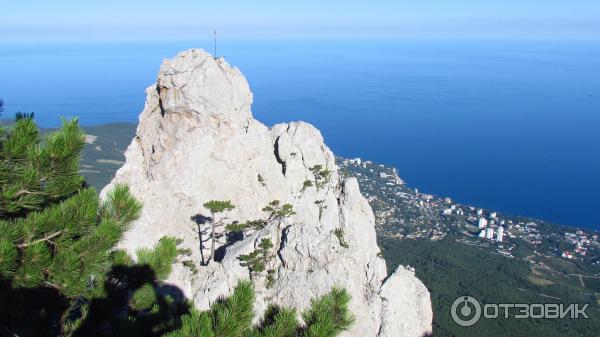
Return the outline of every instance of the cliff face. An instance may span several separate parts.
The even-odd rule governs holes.
[[[401,268],[388,277],[383,259],[379,256],[372,210],[360,192],[356,178],[340,179],[332,153],[324,143],[319,131],[309,124],[298,122],[276,125],[270,129],[254,119],[251,113],[252,94],[244,77],[237,69],[201,50],[193,49],[181,53],[161,66],[157,82],[146,90],[146,102],[135,137],[126,152],[126,162],[104,193],[115,183],[127,183],[144,205],[143,214],[127,233],[120,246],[130,251],[150,246],[167,234],[182,239],[182,246],[191,250],[198,272],[194,273],[178,263],[168,281],[177,286],[201,309],[205,309],[220,296],[229,294],[239,280],[251,278],[248,268],[240,265],[239,256],[253,252],[263,238],[270,238],[274,244],[275,256],[268,265],[274,272],[274,283],[268,288],[264,277],[253,277],[258,299],[255,310],[261,313],[267,301],[303,309],[309,305],[311,299],[330,291],[333,286],[345,287],[352,295],[351,309],[357,321],[345,336],[376,337],[420,336],[431,331],[432,310],[428,291],[409,269]],[[207,230],[210,225],[202,217],[210,215],[201,205],[210,200],[230,200],[236,207],[226,215],[231,220],[246,221],[266,218],[262,208],[273,199],[292,204],[296,214],[280,223],[273,223],[261,230],[250,232],[243,240],[219,249],[221,262],[201,266],[202,256],[209,256],[208,243],[202,248],[197,228]],[[305,181],[315,181],[315,164],[332,171],[321,186],[304,187]],[[341,239],[333,232],[340,229],[345,233]]]

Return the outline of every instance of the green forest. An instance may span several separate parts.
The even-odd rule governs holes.
[[[536,336],[553,337],[576,336],[586,337],[597,336],[600,329],[600,313],[591,305],[586,311],[590,319],[482,319],[470,327],[462,327],[454,323],[450,315],[451,305],[457,297],[467,295],[478,299],[480,303],[580,303],[579,291],[563,284],[545,285],[532,282],[532,268],[524,262],[502,256],[483,249],[446,239],[440,241],[420,240],[401,240],[379,237],[379,243],[388,264],[388,271],[392,272],[400,265],[410,265],[416,269],[416,276],[426,285],[430,292],[434,311],[434,336],[471,336],[475,337],[488,336]]]

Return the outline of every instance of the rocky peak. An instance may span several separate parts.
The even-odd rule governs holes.
[[[181,53],[171,60],[165,60],[160,69],[156,86],[161,102],[161,108],[164,114],[181,114],[189,118],[198,117],[210,117],[224,122],[228,121],[240,123],[246,123],[252,116],[250,110],[252,102],[252,96],[247,81],[237,68],[233,68],[222,58],[215,59],[209,54],[199,49],[194,49]]]
[[[311,299],[328,292],[335,286],[345,287],[353,295],[350,307],[357,320],[345,336],[382,337],[420,336],[431,331],[432,312],[428,291],[409,269],[400,268],[389,278],[377,244],[373,213],[354,178],[340,179],[333,155],[316,128],[303,122],[276,125],[269,129],[253,118],[250,109],[252,98],[247,82],[239,70],[201,50],[193,49],[181,53],[161,66],[157,82],[148,88],[145,107],[141,114],[136,136],[126,151],[126,162],[103,194],[115,183],[127,183],[144,205],[143,213],[126,234],[120,246],[131,251],[152,245],[166,234],[183,240],[182,246],[191,250],[196,272],[182,265],[176,265],[169,281],[178,287],[201,309],[205,309],[220,296],[229,294],[239,280],[252,278],[258,296],[255,310],[260,313],[268,301],[301,309],[308,307]],[[250,231],[236,243],[219,242],[219,262],[201,264],[208,252],[205,233],[210,225],[206,223],[207,210],[201,206],[209,200],[230,200],[236,207],[226,217],[241,222],[266,218],[262,208],[273,200],[291,204],[295,214],[280,221],[268,223],[266,227]],[[273,242],[276,255],[269,263],[271,281],[253,275],[239,261],[240,255],[253,252],[266,237]]]

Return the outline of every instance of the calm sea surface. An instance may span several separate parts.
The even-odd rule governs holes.
[[[254,116],[268,124],[292,120],[305,120],[317,126],[334,152],[340,156],[365,158],[398,167],[402,177],[422,191],[450,197],[459,202],[477,205],[512,214],[527,215],[565,224],[600,228],[600,41],[409,41],[240,41],[222,40],[219,46],[219,54],[241,69],[248,79],[255,95]],[[144,89],[153,82],[162,59],[174,56],[178,51],[193,47],[213,48],[210,40],[193,42],[9,45],[0,45],[0,97],[6,101],[5,118],[17,111],[35,111],[38,122],[44,126],[56,126],[60,116],[79,116],[83,125],[123,121],[135,122],[144,102]]]

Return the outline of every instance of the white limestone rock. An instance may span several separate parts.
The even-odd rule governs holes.
[[[238,256],[253,251],[262,238],[269,237],[275,244],[276,256],[269,267],[276,271],[276,279],[272,287],[267,288],[263,278],[254,278],[257,295],[255,310],[259,315],[265,308],[267,302],[304,309],[310,305],[310,300],[328,292],[335,286],[346,288],[352,295],[350,308],[357,321],[344,336],[375,337],[421,336],[431,331],[431,305],[427,289],[414,275],[401,268],[387,280],[386,268],[377,245],[373,213],[367,201],[361,194],[356,178],[340,179],[333,154],[324,143],[320,132],[311,125],[301,122],[275,125],[270,129],[253,119],[251,112],[252,94],[245,79],[239,70],[201,50],[193,49],[181,53],[172,60],[165,60],[160,70],[157,82],[148,88],[145,107],[141,114],[136,136],[126,151],[126,162],[111,183],[102,192],[103,196],[116,183],[127,183],[135,196],[144,203],[142,215],[127,232],[120,246],[133,253],[137,248],[152,246],[163,236],[173,236],[183,240],[182,247],[192,249],[192,260],[198,265],[199,272],[195,274],[180,264],[175,265],[168,282],[178,287],[201,309],[206,309],[220,296],[229,294],[240,280],[250,278],[247,267],[240,266]],[[208,249],[201,250],[195,219],[200,215],[209,216],[202,205],[209,200],[230,200],[237,207],[226,216],[232,220],[244,221],[265,218],[262,208],[273,199],[292,204],[296,214],[279,224],[274,223],[259,231],[253,233],[226,249],[221,263],[212,262],[206,266],[201,265],[202,255],[208,255]],[[310,168],[319,165],[331,171],[330,178],[323,188],[310,187],[303,190],[304,181],[315,180]],[[343,228],[347,248],[343,247],[334,232]],[[322,201],[321,213],[314,201]]]

